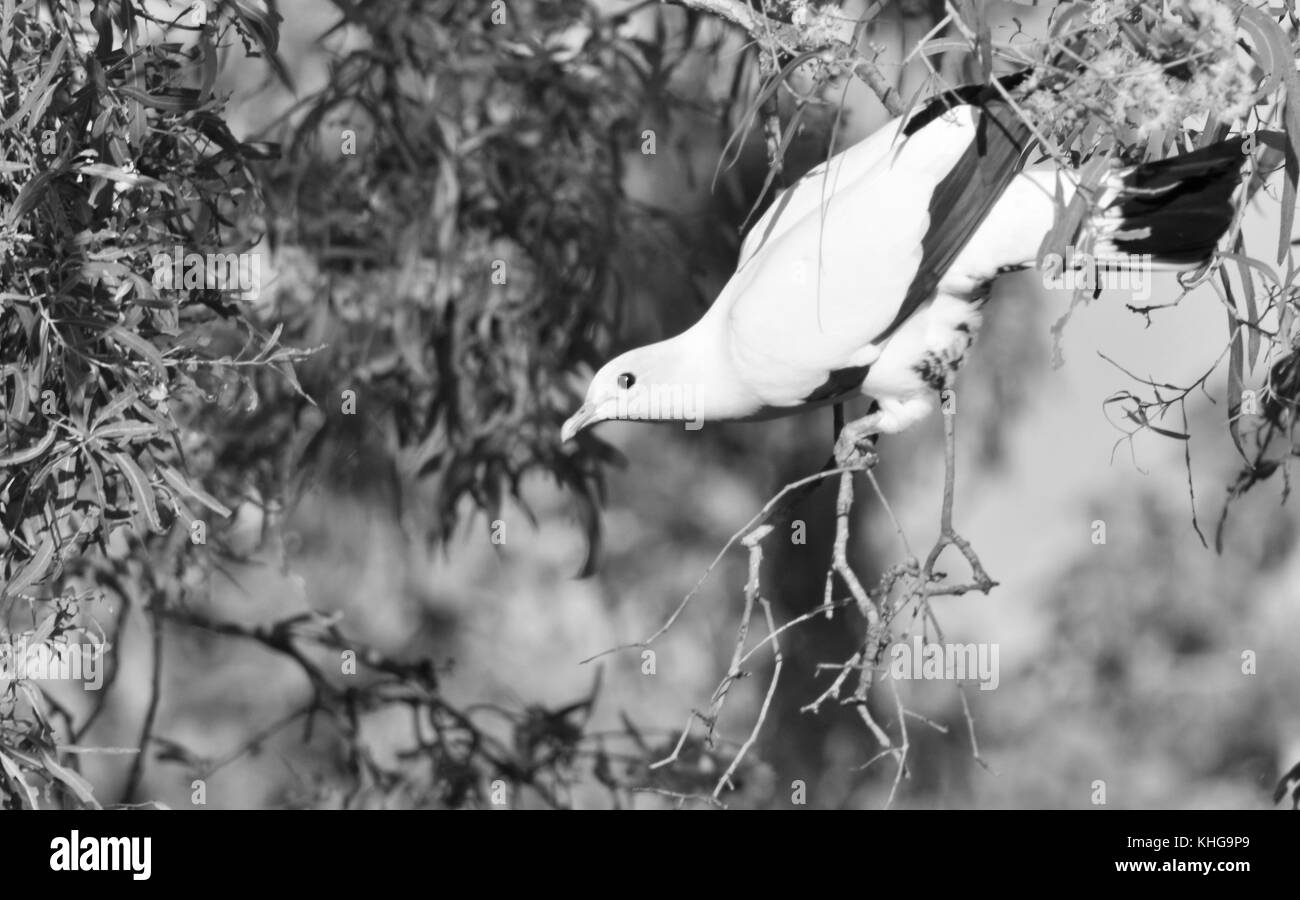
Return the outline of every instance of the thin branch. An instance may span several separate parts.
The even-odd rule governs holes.
[[[959,595],[975,589],[987,595],[997,583],[987,573],[979,558],[969,543],[954,529],[952,515],[955,486],[955,415],[944,413],[945,449],[945,483],[941,516],[940,535],[930,552],[922,568],[923,589],[927,597],[942,594]],[[942,591],[933,591],[931,583],[934,579],[934,567],[943,551],[949,545],[956,546],[970,566],[974,582],[967,585],[945,586]]]
[[[580,664],[587,664],[608,655],[628,649],[645,649],[669,631],[705,583],[709,576],[733,546],[769,522],[781,523],[790,515],[799,502],[811,494],[823,479],[848,472],[858,471],[860,467],[837,467],[833,458],[828,459],[823,469],[814,474],[786,485],[764,505],[762,509],[744,526],[733,534],[714,558],[696,584],[685,596],[660,628],[649,637],[641,641],[625,643],[604,650],[582,660]]]
[[[783,658],[779,641],[776,637],[777,630],[769,601],[759,596],[758,601],[763,608],[772,643],[774,666],[772,675],[761,707],[750,734],[735,755],[713,791],[713,796],[718,799],[724,787],[734,787],[732,776],[754,744],[760,731],[768,716],[783,666]],[[754,574],[754,593],[757,594],[757,571],[761,563],[761,548],[756,541],[751,547],[751,553],[755,561],[751,565],[751,570]]]
[[[163,622],[161,612],[164,606],[164,597],[161,589],[156,587],[150,599],[149,609],[152,638],[152,665],[149,701],[138,741],[138,753],[134,756],[122,794],[122,803],[132,802],[140,785],[156,720],[161,692],[161,675],[163,659]]]

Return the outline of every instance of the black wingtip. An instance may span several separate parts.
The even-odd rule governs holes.
[[[1003,100],[1001,92],[992,84],[967,84],[945,91],[932,98],[908,120],[903,130],[904,136],[910,136],[954,107],[965,105],[983,106]],[[1029,67],[996,78],[1003,89],[1009,92],[1019,87],[1034,71]]]

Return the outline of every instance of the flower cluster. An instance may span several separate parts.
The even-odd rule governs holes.
[[[1190,118],[1203,119],[1207,114],[1227,123],[1246,116],[1254,101],[1252,84],[1237,54],[1237,23],[1230,4],[1218,0],[1169,0],[1165,3],[1100,0],[1060,27],[1050,50],[1052,64],[1040,67],[1027,85],[1026,112],[1064,149],[1073,145],[1089,122],[1099,123],[1098,138],[1111,136],[1123,147],[1138,149],[1153,141],[1164,142]]]

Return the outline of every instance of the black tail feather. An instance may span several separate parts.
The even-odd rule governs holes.
[[[1246,158],[1242,138],[1233,138],[1190,153],[1137,166],[1121,174],[1121,185],[1117,196],[1105,212],[1119,212],[1120,222],[1108,238],[1117,252],[1123,254],[1149,254],[1154,262],[1172,265],[1194,265],[1208,259],[1231,224],[1234,214],[1232,196],[1241,182],[1242,165]]]

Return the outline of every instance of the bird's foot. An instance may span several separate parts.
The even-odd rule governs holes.
[[[873,469],[879,459],[875,447],[876,434],[869,419],[846,423],[841,430],[834,447],[834,456],[838,467],[846,469]]]

